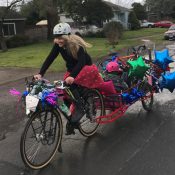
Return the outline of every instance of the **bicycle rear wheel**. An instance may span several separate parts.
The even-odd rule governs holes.
[[[84,136],[89,137],[95,134],[96,131],[99,125],[100,124],[96,122],[96,118],[100,116],[104,115],[104,111],[105,111],[104,107],[103,98],[99,91],[95,89],[90,89],[84,94],[83,98],[85,101],[85,106],[86,114],[81,118],[80,123],[79,129],[80,133]]]
[[[141,83],[140,90],[145,93],[145,96],[140,100],[142,100],[142,104],[143,108],[147,111],[151,111],[152,109],[154,100],[152,86],[148,83],[146,82],[142,84]]]
[[[46,110],[44,111],[39,111],[33,114],[26,124],[24,131],[21,137],[20,146],[20,151],[23,162],[29,167],[33,169],[39,169],[45,167],[53,158],[57,151],[62,139],[63,126],[60,114],[55,110]]]
[[[102,73],[104,73],[106,69],[106,65],[113,60],[110,58],[107,59],[102,61],[101,61],[96,64],[97,67],[99,72]]]

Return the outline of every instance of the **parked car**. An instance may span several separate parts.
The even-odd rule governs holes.
[[[168,30],[168,32],[167,30],[164,34],[164,39],[168,40],[169,39],[175,39],[175,24],[171,26]]]
[[[146,28],[151,28],[155,27],[153,22],[143,21],[145,22],[141,22],[140,25],[141,27]]]
[[[168,28],[172,25],[174,24],[170,21],[160,21],[155,23],[154,22],[155,27],[161,27]]]
[[[89,32],[95,33],[102,30],[103,29],[96,27],[98,26],[92,25],[88,25],[84,26],[80,26],[77,28],[72,28],[72,32],[73,34],[78,33],[81,35],[83,35]]]

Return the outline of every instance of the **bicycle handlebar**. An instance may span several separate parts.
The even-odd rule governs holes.
[[[37,85],[42,86],[46,86],[46,88],[49,87],[49,88],[53,88],[64,89],[69,88],[69,86],[65,81],[59,80],[55,81],[52,83],[46,79],[42,78],[43,79],[36,80],[33,76],[31,81],[29,81],[26,77],[25,82],[26,80],[26,86],[32,89],[33,87],[33,86]]]
[[[69,88],[69,86],[65,81],[59,80],[58,81],[54,81],[54,85],[58,88],[60,89],[64,89]]]

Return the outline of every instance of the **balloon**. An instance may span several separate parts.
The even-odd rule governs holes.
[[[164,70],[166,70],[169,63],[173,62],[172,57],[169,56],[169,52],[168,49],[164,49],[163,51],[155,51],[154,53],[155,55],[155,59],[153,63],[158,65],[158,66]]]
[[[122,98],[124,102],[128,104],[129,103],[131,103],[137,100],[145,95],[145,93],[141,91],[136,88],[132,88],[134,89],[131,89],[130,93],[128,92],[126,92],[122,93]]]
[[[129,74],[130,78],[131,77],[135,76],[139,78],[143,78],[143,77],[145,73],[150,67],[146,64],[145,63],[143,60],[144,59],[140,56],[137,60],[131,61],[130,60],[126,62],[130,65]]]
[[[160,89],[163,90],[163,88],[164,88],[168,89],[171,93],[174,91],[175,87],[175,72],[171,72],[173,73],[167,73],[164,75],[162,75],[162,80],[160,82]]]

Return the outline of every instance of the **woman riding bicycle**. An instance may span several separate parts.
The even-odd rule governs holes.
[[[86,53],[86,48],[91,46],[90,44],[86,42],[80,37],[76,35],[71,34],[71,29],[68,23],[60,23],[55,26],[53,30],[53,34],[55,38],[53,47],[50,53],[43,64],[40,70],[39,74],[35,75],[34,78],[36,79],[40,79],[42,78],[49,67],[53,62],[58,55],[60,53],[66,64],[67,72],[64,77],[65,81],[69,86],[70,84],[70,88],[77,102],[75,105],[75,110],[71,117],[71,123],[68,123],[69,129],[67,130],[67,134],[72,134],[74,129],[83,115],[83,109],[81,109],[81,99],[78,91],[77,90],[77,86],[74,82],[77,76],[80,78],[81,77],[82,71],[85,66],[91,66],[92,62],[91,58],[87,52]],[[66,106],[70,106],[70,102],[66,100],[65,101]],[[83,71],[83,73],[87,75],[87,77],[92,76],[87,73],[89,72]],[[93,70],[93,65],[92,68]]]

